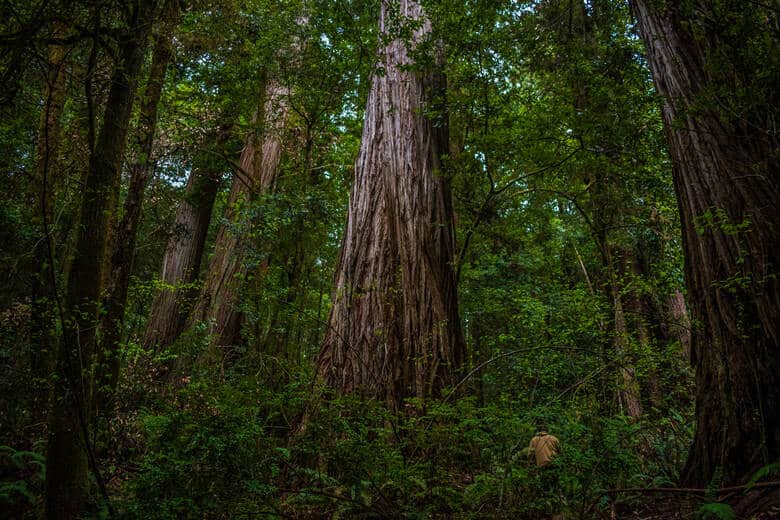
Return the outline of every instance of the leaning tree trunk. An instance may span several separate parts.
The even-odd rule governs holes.
[[[100,132],[92,154],[84,186],[76,249],[67,281],[62,338],[58,350],[52,409],[49,420],[49,434],[46,464],[46,508],[48,518],[74,519],[86,510],[88,498],[88,457],[94,465],[88,433],[92,410],[91,366],[95,353],[95,330],[97,325],[107,231],[115,209],[111,204],[119,184],[121,162],[124,155],[135,87],[143,59],[147,36],[156,8],[156,0],[144,0],[133,10],[114,69]]]
[[[147,324],[143,343],[145,347],[159,351],[173,344],[185,327],[191,300],[195,297],[192,285],[198,276],[215,199],[222,182],[222,173],[209,157],[199,156],[194,159],[191,173],[188,179],[183,199],[178,208],[162,262],[161,279],[163,287],[154,299]],[[216,137],[218,149],[230,138],[230,127],[224,127]]]
[[[261,132],[249,132],[241,155],[239,169],[235,173],[228,201],[224,224],[218,230],[213,253],[202,293],[189,319],[189,326],[203,321],[210,338],[210,352],[215,355],[221,347],[235,344],[239,336],[241,323],[241,312],[237,302],[241,282],[247,274],[242,245],[243,234],[233,229],[242,217],[241,207],[252,201],[257,195],[269,192],[275,183],[282,150],[282,136],[288,109],[288,89],[272,81],[266,89],[266,98],[262,113],[263,126]]]
[[[697,11],[684,12],[684,3],[634,0],[633,4],[656,87],[664,97],[663,117],[670,148],[682,227],[686,280],[692,320],[691,356],[696,370],[696,433],[682,481],[700,487],[722,472],[724,485],[743,483],[754,471],[780,457],[780,257],[780,225],[777,212],[780,205],[780,148],[773,122],[777,117],[777,103],[771,97],[779,80],[771,63],[760,64],[739,58],[744,47],[759,45],[753,37],[762,31],[769,35],[761,43],[773,47],[767,56],[777,52],[777,42],[772,40],[769,19],[758,7],[727,3],[700,6]],[[761,92],[762,74],[769,74],[768,90]],[[719,88],[730,92],[729,97],[717,95]]]
[[[436,394],[452,382],[465,357],[459,320],[455,280],[452,265],[454,251],[453,214],[448,183],[436,173],[441,168],[440,155],[448,152],[446,118],[432,96],[444,94],[442,75],[412,71],[411,49],[432,31],[421,5],[411,0],[383,1],[381,5],[380,32],[388,36],[396,6],[399,15],[421,23],[407,43],[396,37],[382,49],[380,63],[384,73],[374,75],[367,103],[362,143],[356,166],[344,238],[336,275],[329,325],[317,363],[318,376],[328,385],[342,392],[354,392],[399,406],[405,397],[428,397]]]
[[[101,323],[101,345],[98,352],[99,372],[103,377],[95,382],[98,393],[97,404],[100,414],[107,414],[112,407],[112,401],[118,383],[120,370],[119,349],[122,338],[125,309],[136,241],[146,187],[154,166],[151,156],[157,124],[158,110],[168,65],[172,57],[172,34],[177,16],[177,12],[171,12],[169,20],[156,35],[148,79],[140,107],[139,122],[136,138],[135,160],[130,167],[130,184],[124,204],[123,216],[117,225],[112,251],[109,260],[109,284],[103,301],[104,313]],[[176,10],[178,2],[171,1],[168,8]]]

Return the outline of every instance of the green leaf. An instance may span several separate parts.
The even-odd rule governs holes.
[[[736,520],[736,514],[732,508],[728,504],[714,503],[708,503],[701,506],[697,512],[697,518],[703,519],[733,520]]]
[[[763,479],[772,475],[776,475],[780,474],[780,462],[772,463],[762,467],[753,475],[746,485],[744,489],[748,490],[754,486],[759,480]]]

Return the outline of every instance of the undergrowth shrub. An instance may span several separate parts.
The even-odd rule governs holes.
[[[235,374],[226,383],[194,379],[165,404],[143,411],[136,421],[144,444],[136,467],[121,489],[120,513],[127,518],[236,518],[279,517],[420,518],[441,517],[466,518],[533,518],[561,511],[587,519],[606,503],[602,492],[613,487],[650,484],[647,457],[659,442],[662,454],[669,440],[626,418],[591,416],[559,406],[555,409],[514,409],[509,401],[482,407],[472,398],[420,402],[412,399],[397,413],[379,403],[350,396],[333,396],[312,387],[308,374],[292,374],[285,387],[271,390],[262,384],[263,375]],[[547,417],[550,431],[560,439],[562,450],[551,466],[539,471],[528,459],[526,451],[537,416]]]

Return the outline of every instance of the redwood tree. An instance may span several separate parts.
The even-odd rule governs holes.
[[[184,197],[177,209],[174,221],[164,254],[160,276],[163,286],[153,302],[144,337],[144,346],[158,350],[170,346],[180,335],[186,323],[188,302],[194,297],[192,285],[198,277],[209,225],[216,196],[222,181],[223,171],[215,164],[210,152],[196,155],[185,189]],[[221,148],[230,137],[230,127],[226,125],[216,135],[217,148]]]
[[[759,468],[780,457],[780,287],[780,224],[777,211],[780,206],[780,144],[776,128],[780,76],[776,60],[769,59],[780,51],[776,28],[776,12],[758,3],[632,1],[656,87],[663,96],[663,117],[670,149],[682,227],[686,277],[692,322],[691,355],[696,371],[696,433],[682,480],[691,485],[704,485],[722,471],[724,485],[744,482]]]
[[[246,138],[239,165],[235,173],[228,201],[224,224],[220,226],[215,241],[214,252],[210,262],[202,293],[189,319],[191,325],[200,322],[206,322],[212,348],[235,344],[240,333],[241,317],[238,301],[240,282],[246,275],[241,233],[232,228],[240,216],[241,205],[272,189],[275,182],[282,151],[282,133],[289,108],[287,89],[272,80],[266,88],[263,109],[258,118],[262,123],[260,131],[252,130]]]
[[[436,102],[443,93],[444,81],[439,73],[415,66],[413,53],[431,32],[431,25],[420,4],[412,0],[382,1],[379,25],[381,34],[389,37],[397,16],[411,21],[415,28],[407,41],[394,34],[380,51],[379,65],[383,71],[374,75],[367,103],[361,149],[357,160],[341,253],[336,272],[332,306],[327,331],[316,366],[323,381],[341,392],[354,392],[399,406],[403,398],[434,396],[445,386],[452,383],[464,357],[464,344],[460,328],[455,281],[452,265],[454,244],[452,207],[448,182],[440,176],[441,156],[449,149],[446,119]]]

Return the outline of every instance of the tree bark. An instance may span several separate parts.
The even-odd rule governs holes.
[[[454,250],[453,214],[448,183],[436,173],[441,167],[440,155],[448,152],[446,117],[431,94],[443,95],[444,81],[441,74],[414,72],[411,51],[432,29],[420,5],[412,0],[382,1],[379,25],[381,34],[389,35],[392,12],[422,23],[407,43],[396,37],[381,50],[380,64],[384,71],[373,78],[366,109],[362,144],[356,164],[346,227],[336,274],[328,329],[316,364],[320,379],[337,390],[379,399],[397,408],[405,397],[433,397],[453,381],[466,356],[459,320],[455,280],[452,265]]]
[[[687,309],[684,295],[677,289],[673,294],[668,297],[665,324],[665,328],[669,336],[679,341],[686,359],[691,360],[691,351],[690,347],[691,341],[691,324]]]
[[[118,58],[112,75],[107,103],[96,145],[91,155],[88,173],[85,180],[76,247],[67,282],[65,301],[65,320],[58,352],[52,411],[50,415],[46,479],[46,509],[48,518],[74,519],[86,510],[88,498],[88,466],[90,462],[95,470],[88,433],[92,410],[91,367],[95,351],[95,330],[97,325],[107,231],[116,207],[112,206],[120,178],[120,166],[125,151],[129,122],[136,83],[143,59],[146,40],[156,9],[156,0],[142,0],[130,14],[126,30],[122,32]]]
[[[621,409],[625,414],[633,419],[638,419],[643,413],[640,397],[639,385],[635,375],[635,371],[633,363],[629,362],[625,356],[628,349],[628,334],[622,300],[619,294],[615,295],[615,288],[613,288],[615,329],[615,337],[613,341],[614,347],[616,352],[622,359],[620,366],[620,377],[618,397],[620,403]]]
[[[106,414],[110,412],[115,391],[118,383],[120,368],[119,349],[122,339],[125,309],[130,277],[132,271],[136,237],[140,222],[145,190],[154,167],[152,152],[158,117],[158,107],[162,94],[167,69],[172,56],[172,33],[178,13],[170,12],[170,19],[155,38],[152,60],[147,83],[140,107],[139,127],[135,139],[136,157],[130,168],[130,184],[124,204],[123,216],[116,229],[109,267],[109,282],[103,302],[104,314],[101,323],[101,345],[98,351],[99,374],[104,377],[96,381],[98,390],[97,404],[99,413]],[[169,8],[177,10],[178,2],[169,2]]]
[[[613,347],[620,363],[619,373],[620,379],[618,383],[618,399],[621,411],[633,419],[638,419],[643,414],[640,395],[640,388],[635,373],[634,363],[629,355],[630,335],[626,320],[621,282],[626,279],[627,271],[627,264],[630,260],[624,251],[616,255],[614,249],[604,246],[610,249],[607,252],[607,267],[610,281],[609,286],[610,295],[613,301],[614,325]]]
[[[196,157],[185,190],[185,195],[178,208],[163,259],[160,278],[163,286],[153,302],[143,341],[145,347],[157,352],[173,344],[184,329],[187,320],[189,304],[194,297],[192,284],[197,280],[201,263],[215,199],[222,182],[222,173],[208,157]],[[219,149],[229,138],[230,130],[227,126],[215,137]]]
[[[239,224],[242,206],[252,201],[257,195],[269,192],[275,184],[282,150],[282,135],[289,108],[287,88],[271,81],[266,89],[266,96],[262,112],[259,116],[263,122],[261,132],[253,131],[247,136],[240,160],[239,171],[235,172],[225,215],[225,223],[219,228],[215,242],[214,251],[209,267],[203,290],[188,321],[189,326],[205,321],[210,340],[210,354],[219,354],[219,348],[235,344],[239,338],[241,322],[241,312],[238,306],[238,296],[241,283],[247,273],[242,246],[243,234],[231,228]]]
[[[771,92],[776,92],[777,72],[769,63],[759,65],[738,57],[746,45],[757,45],[749,38],[767,30],[770,56],[778,50],[767,24],[773,14],[759,12],[765,8],[727,3],[720,4],[686,3],[633,0],[633,6],[657,90],[664,96],[663,116],[673,164],[673,173],[681,218],[686,281],[692,319],[691,354],[696,373],[696,432],[682,480],[686,484],[703,486],[721,472],[724,484],[744,483],[757,469],[777,459],[780,454],[780,297],[778,274],[780,258],[780,225],[777,214],[780,203],[780,174],[777,132],[771,127],[777,116],[777,103],[759,89],[764,75],[770,73]],[[729,98],[717,93],[726,84]]]

